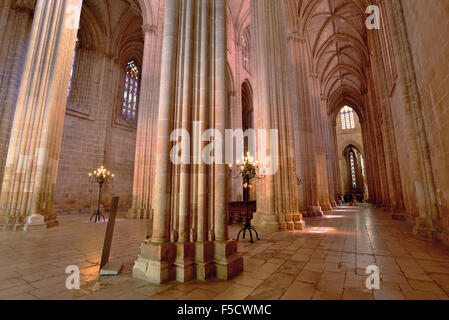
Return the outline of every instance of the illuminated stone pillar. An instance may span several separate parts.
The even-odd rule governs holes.
[[[53,210],[55,188],[60,150],[71,68],[82,3],[82,0],[38,0],[36,6],[28,50],[17,101],[6,163],[0,202],[0,221],[3,230],[29,230],[34,227],[48,227],[57,225],[56,215]]]
[[[416,220],[416,224],[413,231],[415,237],[427,240],[441,240],[441,221],[435,185],[432,170],[432,166],[428,143],[428,139],[425,127],[420,95],[417,83],[415,67],[413,61],[404,14],[401,2],[397,1],[385,2],[387,12],[391,12],[391,30],[393,47],[397,57],[397,63],[399,71],[399,77],[398,82],[402,90],[403,98],[406,103],[406,109],[404,113],[406,133],[409,143],[409,159],[412,169],[409,173],[413,182],[413,189],[416,199],[416,209],[419,216]]]
[[[291,106],[292,100],[289,81],[287,62],[287,46],[285,34],[283,1],[256,0],[251,2],[251,15],[254,38],[254,43],[255,101],[255,129],[259,134],[264,130],[277,130],[278,134],[277,146],[267,141],[267,153],[271,155],[272,163],[277,160],[278,167],[275,174],[266,176],[265,179],[257,181],[256,187],[257,201],[257,212],[254,216],[254,224],[258,230],[273,231],[301,229],[305,226],[299,213],[298,200],[298,189],[294,153],[293,124],[292,125]],[[261,141],[258,141],[258,153],[265,152],[260,145]]]
[[[24,1],[14,0],[7,0],[0,3],[0,74],[0,172],[0,181],[3,181],[3,173],[7,155],[10,136],[18,93],[20,85],[21,76],[25,62],[28,43],[32,24],[35,2],[35,0],[28,0]],[[0,183],[0,193],[2,187]]]
[[[154,181],[155,158],[154,153],[156,142],[156,137],[158,109],[158,103],[161,65],[162,27],[159,28],[155,25],[147,25],[143,25],[144,41],[144,48],[139,107],[138,124],[134,173],[133,198],[133,205],[128,214],[128,218],[148,219],[152,219],[152,204]]]
[[[295,128],[296,155],[298,175],[300,182],[300,210],[308,216],[321,216],[323,212],[320,206],[319,197],[319,181],[318,177],[319,173],[316,157],[316,147],[317,133],[315,99],[313,94],[314,76],[310,71],[308,50],[305,38],[296,30],[292,30],[288,37],[288,46],[290,51],[291,75],[292,92],[297,101],[294,106],[293,116]]]
[[[219,161],[219,154],[224,154],[224,144],[220,144],[219,134],[224,138],[227,100],[226,75],[226,0],[167,0],[164,30],[158,123],[156,157],[156,174],[154,190],[154,211],[153,234],[150,242],[141,246],[139,257],[133,268],[133,276],[155,283],[161,283],[175,279],[182,282],[194,279],[205,280],[216,276],[221,279],[227,279],[243,270],[243,260],[237,252],[237,245],[235,241],[229,241],[226,215],[226,187],[227,173],[224,163],[205,163],[201,156],[205,146],[213,146],[215,161]],[[215,128],[214,138],[208,140],[203,131]]]

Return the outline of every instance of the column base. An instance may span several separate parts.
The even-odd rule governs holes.
[[[140,248],[140,254],[134,264],[132,273],[133,277],[159,285],[169,281],[176,280],[180,282],[187,282],[195,279],[203,281],[216,277],[221,280],[227,280],[240,273],[243,272],[243,258],[237,251],[237,241],[217,241],[213,243],[212,242],[182,243],[174,244],[168,243],[158,244],[154,243],[142,244]]]
[[[259,212],[254,213],[254,218],[252,223],[255,228],[259,231],[268,232],[277,232],[281,230],[281,226],[279,222],[274,214],[270,214]]]
[[[256,213],[253,220],[253,224],[256,230],[264,232],[276,232],[283,231],[304,230],[305,225],[302,214],[297,213],[283,214],[279,214],[277,219],[275,215],[269,214],[260,213]]]
[[[26,231],[43,230],[47,229],[47,224],[45,221],[45,217],[41,215],[37,214],[32,214],[31,216],[27,217],[25,225],[23,227],[23,231],[28,232]],[[56,226],[58,225],[57,221],[53,221],[48,223],[50,224],[48,225]]]
[[[127,216],[128,219],[145,219],[152,220],[153,218],[153,209],[129,209]]]
[[[392,219],[394,220],[401,221],[405,221],[407,218],[406,214],[402,213],[393,213],[392,215]]]
[[[176,243],[177,253],[177,257],[175,261],[176,273],[176,280],[180,282],[187,282],[193,280],[195,277],[195,268],[194,264],[195,248],[194,244],[190,243]]]
[[[413,228],[413,234],[415,238],[426,241],[441,241],[442,239],[442,235],[441,230],[436,229],[433,225],[432,221],[428,219],[424,219],[418,218],[416,220],[416,224]]]
[[[294,226],[293,218],[291,214],[280,214],[278,215],[279,223],[279,231],[289,231],[294,230],[295,227]]]
[[[136,278],[156,284],[161,284],[165,282],[173,280],[177,278],[175,262],[177,253],[177,249],[176,245],[169,243],[155,244],[157,243],[149,243],[147,244],[142,244],[140,248],[140,254],[134,264],[132,275]]]
[[[303,219],[303,218],[302,214],[298,213],[292,215],[294,225],[294,229],[300,231],[304,230],[305,228],[305,222]]]
[[[238,253],[236,241],[215,241],[215,257],[216,273],[216,277],[221,280],[228,280],[240,273],[243,272],[243,268],[244,264],[242,256]]]
[[[449,246],[449,232],[447,231],[442,231],[441,234],[441,240],[445,245]]]
[[[216,268],[214,262],[214,254],[215,248],[214,243],[210,242],[195,242],[195,256],[196,272],[196,276],[197,280],[204,281],[216,277]]]
[[[315,217],[321,217],[325,214],[324,213],[322,209],[321,206],[311,206],[309,210],[309,212],[310,216]]]
[[[296,213],[290,213],[292,214],[282,215],[282,217],[285,217],[285,222],[280,222],[280,230],[283,231],[292,231],[296,230],[300,231],[304,230],[305,226],[305,221],[301,218],[303,218],[302,214]],[[281,216],[279,218],[281,221]]]

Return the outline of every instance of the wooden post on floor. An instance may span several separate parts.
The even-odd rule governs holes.
[[[100,276],[105,275],[118,275],[122,268],[122,263],[113,264],[115,263],[109,263],[109,258],[112,241],[114,230],[117,212],[118,207],[119,197],[114,197],[112,200],[110,213],[107,226],[102,256],[100,267]]]

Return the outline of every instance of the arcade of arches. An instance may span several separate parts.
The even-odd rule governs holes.
[[[340,195],[348,201],[357,198],[358,205],[388,216],[400,228],[407,226],[414,237],[432,246],[449,245],[449,147],[448,143],[449,67],[449,2],[445,0],[218,0],[202,1],[168,0],[0,0],[0,226],[2,239],[29,235],[18,231],[47,232],[63,227],[62,219],[84,217],[96,206],[97,186],[87,179],[87,173],[102,165],[115,173],[115,180],[105,186],[102,207],[107,209],[112,196],[120,196],[120,210],[127,221],[147,226],[152,239],[133,249],[138,258],[133,265],[133,277],[156,283],[216,278],[227,280],[243,271],[244,261],[228,224],[228,203],[243,201],[243,189],[240,182],[230,178],[225,164],[172,164],[171,149],[176,143],[170,135],[177,129],[187,130],[191,134],[187,146],[201,140],[201,133],[195,132],[193,123],[199,123],[202,130],[214,128],[225,136],[225,129],[278,130],[278,143],[267,148],[277,152],[277,172],[256,182],[250,194],[258,205],[252,223],[272,240],[285,239],[285,234],[307,232],[309,223],[323,219],[333,210],[338,210]],[[380,29],[367,30],[365,8],[374,4],[380,8]],[[245,138],[245,150],[252,151],[252,145]],[[217,151],[221,146],[215,138],[213,145]]]

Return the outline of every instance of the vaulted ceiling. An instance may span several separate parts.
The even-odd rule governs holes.
[[[116,57],[127,56],[126,60],[130,58],[136,59],[140,62],[143,51],[143,40],[142,27],[143,21],[142,16],[142,12],[139,5],[139,0],[85,0],[83,3],[80,25],[80,32],[79,36],[81,45],[87,48],[94,48]]]
[[[229,36],[232,37],[232,40],[237,40],[238,44],[240,41],[241,35],[245,33],[249,34],[249,26],[251,21],[250,18],[250,0],[228,0],[228,14],[227,18],[228,20],[228,24],[232,24],[232,28],[229,29],[233,31]]]
[[[308,42],[312,60],[312,72],[318,74],[322,88],[322,92],[332,104],[351,98],[356,101],[361,101],[361,97],[366,90],[365,68],[369,60],[369,54],[366,41],[367,37],[365,23],[366,18],[365,11],[366,7],[361,0],[304,0],[299,2],[299,13],[300,27]]]

